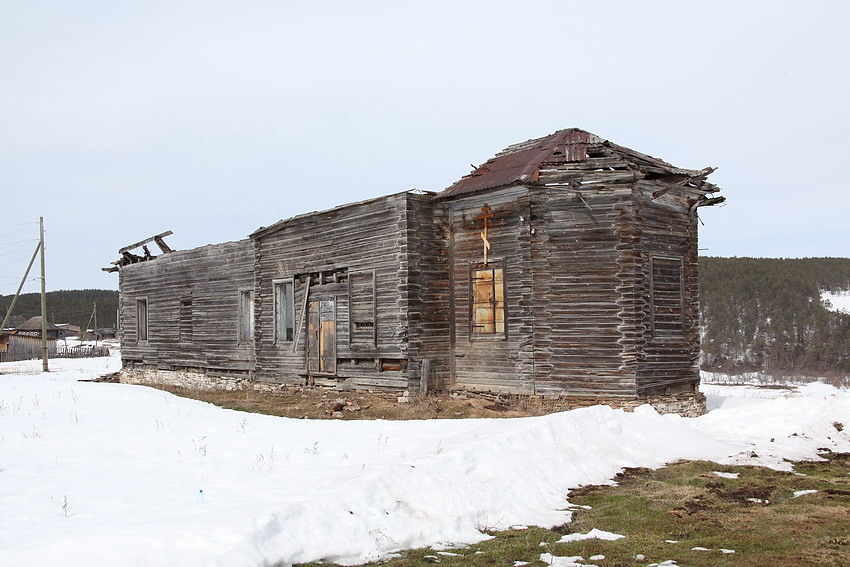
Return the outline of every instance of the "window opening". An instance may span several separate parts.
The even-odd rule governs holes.
[[[291,281],[280,281],[274,283],[275,342],[292,342],[294,334],[294,307],[293,284]]]
[[[179,333],[179,342],[191,342],[192,340],[193,321],[192,302],[191,297],[180,301],[178,334]]]
[[[253,340],[254,336],[254,294],[253,290],[240,290],[239,303],[239,342],[242,343]]]
[[[350,344],[365,344],[376,345],[376,300],[375,277],[374,271],[350,274],[349,281],[349,340]]]
[[[137,341],[148,341],[148,306],[146,298],[141,298],[136,301],[137,314]]]
[[[684,337],[684,321],[683,262],[682,258],[660,257],[651,257],[651,304],[652,312],[651,323],[652,339],[680,339]]]
[[[504,336],[506,328],[505,321],[505,301],[504,268],[489,266],[487,267],[471,267],[471,276],[470,331],[472,336]]]

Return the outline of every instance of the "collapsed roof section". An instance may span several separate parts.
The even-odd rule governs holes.
[[[494,189],[515,185],[533,186],[538,185],[581,188],[584,177],[593,172],[607,183],[629,183],[642,179],[655,179],[667,182],[651,194],[653,200],[672,190],[691,190],[693,199],[692,210],[698,207],[719,204],[726,198],[709,196],[721,190],[715,185],[707,182],[707,178],[716,168],[709,167],[699,170],[679,168],[657,158],[614,143],[579,128],[567,128],[546,136],[511,145],[441,192],[420,192],[437,200],[442,200],[471,195]],[[173,232],[168,231],[119,249],[120,258],[102,271],[116,272],[124,266],[154,259],[147,245],[153,241],[165,255],[173,250],[162,240]],[[283,229],[291,221],[317,214],[312,212],[277,221],[269,226],[261,227],[249,235],[252,240]],[[358,202],[341,205],[324,212],[341,210],[354,205],[381,200],[388,196],[383,196]],[[142,248],[143,255],[132,253],[136,248]],[[583,181],[591,185],[600,181]]]
[[[106,272],[117,272],[122,267],[127,265],[151,260],[157,257],[150,252],[147,245],[152,242],[156,244],[164,254],[172,252],[172,249],[165,243],[164,238],[173,234],[170,230],[119,249],[121,256],[117,261],[113,262],[111,267],[101,268]],[[143,255],[135,254],[131,251],[141,247],[143,251]]]
[[[446,199],[515,184],[532,185],[543,182],[540,173],[548,170],[569,168],[572,163],[577,172],[599,169],[628,171],[636,179],[669,177],[676,180],[664,192],[676,187],[687,186],[704,194],[716,192],[720,189],[705,179],[715,168],[696,170],[678,168],[662,160],[607,141],[592,133],[576,128],[571,128],[558,131],[545,137],[530,140],[510,146],[437,195],[437,199]],[[718,198],[701,204],[715,204],[725,199]]]

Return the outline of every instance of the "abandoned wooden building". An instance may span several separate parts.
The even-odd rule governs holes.
[[[0,329],[0,362],[27,360],[41,358],[43,346],[42,339],[42,316],[36,316],[22,321],[13,319],[15,323],[12,328]],[[46,321],[45,326],[47,340],[46,344],[48,356],[52,357],[56,355],[57,349],[57,340],[61,338],[61,329],[52,323]]]
[[[244,240],[173,252],[162,240],[169,232],[121,249],[122,258],[109,270],[119,272],[123,378],[128,381],[167,380],[227,387],[241,385],[312,384],[378,390],[446,389],[628,405],[650,400],[664,411],[699,402],[697,208],[724,201],[707,177],[714,169],[685,170],[574,128],[510,146],[440,193],[403,192],[293,217],[256,230]],[[163,253],[153,256],[146,245],[155,242]],[[145,256],[130,252],[141,247]]]

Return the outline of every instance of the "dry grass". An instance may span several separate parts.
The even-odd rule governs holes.
[[[519,417],[546,413],[544,408],[508,407],[484,398],[471,395],[432,394],[421,400],[415,397],[405,398],[398,393],[341,392],[323,388],[294,386],[273,393],[250,390],[224,391],[212,391],[184,388],[163,384],[155,387],[178,395],[211,403],[229,409],[285,417],[315,419],[383,419],[390,420]],[[399,398],[406,399],[402,403]]]
[[[583,564],[613,567],[651,565],[671,560],[683,567],[771,567],[789,565],[797,567],[847,567],[850,561],[850,454],[827,454],[828,462],[797,463],[798,474],[779,472],[760,467],[731,467],[708,462],[681,462],[658,470],[630,469],[617,477],[617,486],[587,486],[572,492],[569,498],[574,505],[591,506],[589,510],[577,509],[572,523],[549,530],[536,527],[494,533],[495,539],[450,551],[457,555],[444,555],[429,549],[407,550],[394,559],[376,564],[391,567],[418,567],[436,563],[459,566],[513,566],[516,561],[529,562],[531,566],[545,565],[540,559],[541,552],[563,557],[583,556]],[[588,540],[570,543],[557,543],[563,533],[588,533],[593,527],[626,536],[618,541]],[[738,473],[738,478],[722,478],[714,472]],[[795,491],[819,490],[815,493],[794,498]]]

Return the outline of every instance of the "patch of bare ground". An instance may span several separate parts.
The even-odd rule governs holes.
[[[681,462],[656,470],[628,470],[617,479],[617,486],[585,487],[570,493],[570,502],[591,508],[578,510],[570,527],[577,532],[596,528],[626,535],[620,542],[574,545],[563,551],[563,555],[604,554],[610,560],[618,559],[625,561],[636,552],[644,555],[649,562],[675,561],[692,566],[762,566],[783,565],[836,567],[850,565],[850,495],[842,494],[850,472],[845,454],[824,452],[825,461],[796,463],[794,473],[780,472],[760,467],[730,467],[707,462]],[[737,474],[721,476],[717,472]]]
[[[397,393],[380,392],[338,391],[326,388],[295,386],[272,392],[260,392],[252,390],[214,391],[182,388],[169,385],[159,385],[154,387],[182,396],[211,403],[224,408],[263,414],[302,419],[375,419],[396,420],[524,417],[548,413],[552,410],[519,404],[509,406],[487,398],[470,394],[431,394],[421,399]]]
[[[796,474],[759,467],[728,466],[702,461],[676,463],[659,469],[633,468],[616,475],[616,485],[585,486],[569,492],[569,502],[574,505],[572,522],[551,529],[533,528],[490,533],[493,539],[446,553],[427,549],[401,551],[397,558],[371,564],[395,567],[417,567],[437,563],[460,566],[488,566],[545,565],[541,552],[557,557],[583,557],[579,564],[615,567],[668,564],[695,567],[769,567],[791,565],[798,567],[847,567],[850,563],[850,497],[830,492],[842,489],[850,471],[846,454],[824,453],[825,461],[795,463]],[[625,536],[612,542],[596,539],[573,542],[558,542],[564,533],[585,533],[595,528]]]

